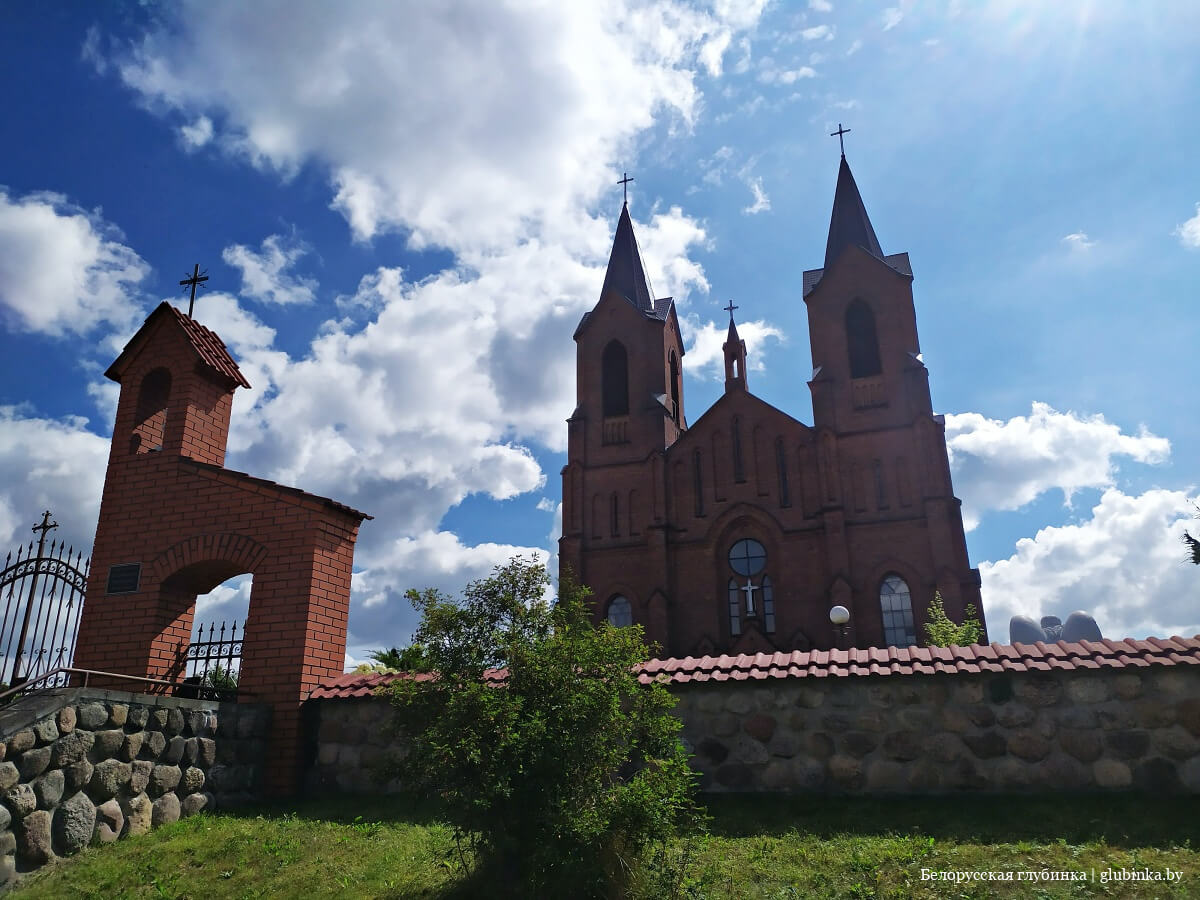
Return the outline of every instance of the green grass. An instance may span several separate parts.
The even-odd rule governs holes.
[[[1200,823],[1184,797],[1066,796],[1061,797],[889,799],[730,796],[709,798],[709,833],[673,844],[634,873],[634,896],[707,898],[1028,897],[1200,897]],[[27,878],[13,897],[182,898],[261,897],[384,897],[453,898],[498,895],[498,885],[464,875],[456,863],[452,836],[431,811],[395,797],[320,800],[224,815],[198,816],[110,846],[94,848]],[[953,883],[921,881],[921,869],[964,871],[1097,871],[1096,882]],[[1184,873],[1175,884],[1100,883],[1099,872],[1110,869],[1169,869]]]

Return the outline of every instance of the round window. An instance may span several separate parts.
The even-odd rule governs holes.
[[[753,576],[765,568],[766,554],[763,545],[754,539],[742,539],[735,543],[729,552],[729,563],[734,572],[743,576]]]

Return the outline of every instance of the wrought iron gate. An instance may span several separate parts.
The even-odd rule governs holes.
[[[34,542],[17,548],[15,562],[12,552],[8,552],[0,579],[0,597],[4,602],[3,616],[0,620],[0,680],[12,684],[23,682],[56,668],[71,666],[90,562],[82,553],[53,540],[47,549],[45,541],[48,532],[58,527],[47,509],[41,523],[32,529],[39,534],[35,553]],[[66,683],[67,672],[42,684],[51,687]]]

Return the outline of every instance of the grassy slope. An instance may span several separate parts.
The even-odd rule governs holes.
[[[674,884],[688,897],[1200,897],[1200,824],[1186,799],[1114,795],[1028,798],[888,799],[776,797],[717,797],[710,800],[710,833],[669,848],[664,865],[649,864],[638,879],[642,896],[661,896]],[[431,815],[386,797],[307,803],[289,810],[269,809],[235,815],[199,816],[113,846],[93,849],[29,878],[14,897],[194,897],[454,897],[495,895],[497,886],[464,880],[446,860],[453,850],[451,835]],[[1162,872],[1168,867],[1184,873],[1173,889],[1161,884],[1044,883],[982,886],[921,882],[921,868],[967,870],[1090,870],[1146,868]],[[682,879],[679,863],[688,858]]]

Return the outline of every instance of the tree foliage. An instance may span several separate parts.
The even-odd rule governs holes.
[[[368,657],[374,661],[374,665],[365,665],[366,670],[401,672],[421,672],[428,671],[428,663],[426,659],[424,648],[417,642],[403,648],[392,647],[369,652]]]
[[[956,624],[946,613],[940,592],[936,591],[927,615],[925,627],[927,639],[925,645],[929,647],[940,646],[944,647],[953,645],[966,646],[979,642],[983,636],[983,627],[973,604],[967,604],[962,624]]]
[[[569,882],[572,896],[598,892],[649,845],[667,839],[692,811],[693,777],[678,736],[679,722],[668,713],[675,701],[662,684],[641,685],[633,669],[648,656],[640,627],[593,626],[584,603],[588,591],[564,577],[555,605],[543,599],[549,577],[541,564],[517,558],[466,588],[460,602],[432,589],[406,594],[422,617],[415,639],[423,648],[433,678],[396,680],[388,689],[410,749],[396,771],[412,787],[439,800],[458,839],[475,850],[480,864],[497,870],[496,883],[548,891]]]

